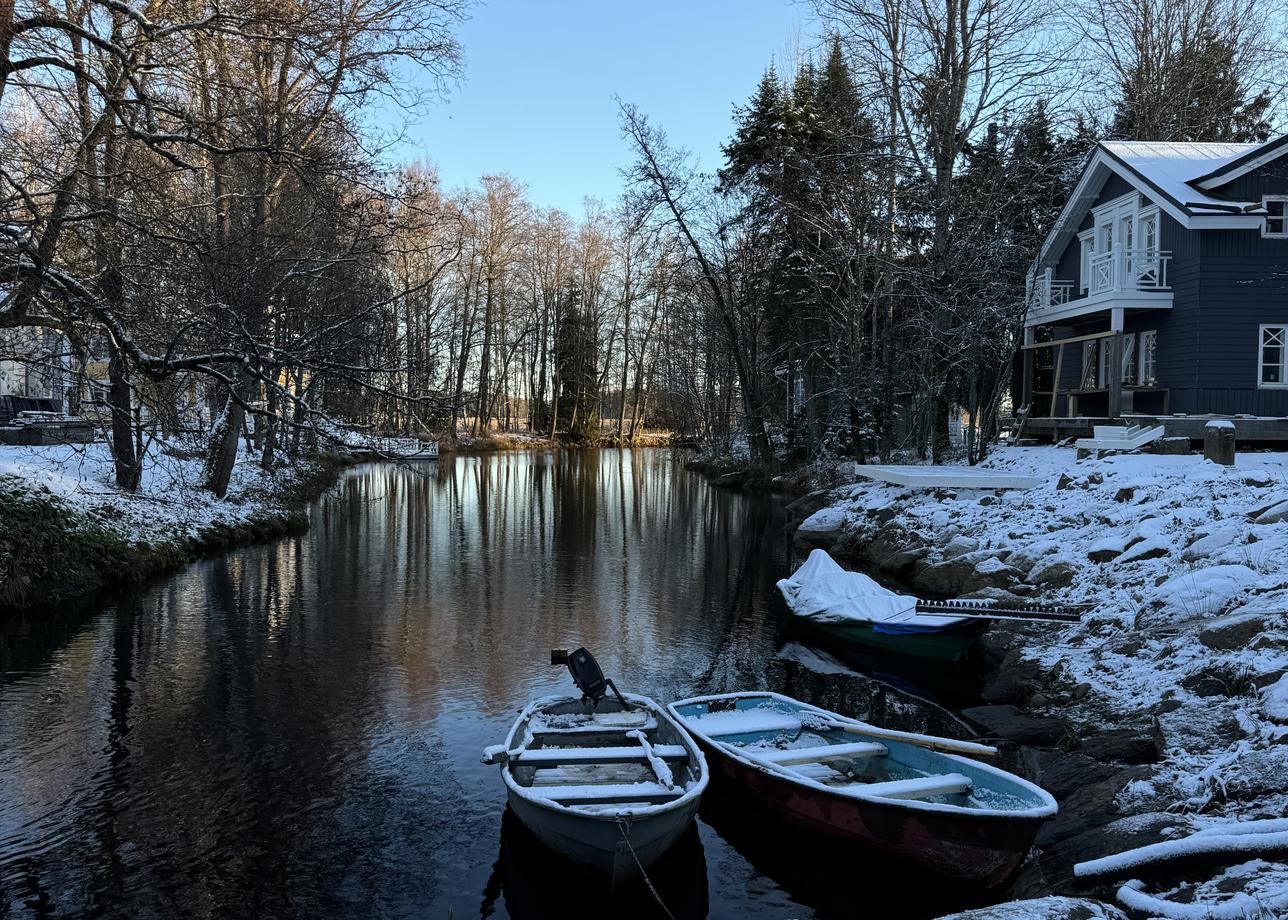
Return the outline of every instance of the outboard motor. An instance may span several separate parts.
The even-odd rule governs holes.
[[[565,649],[552,649],[551,654],[551,665],[566,664],[573,680],[585,699],[589,700],[593,709],[606,695],[607,689],[611,691],[624,709],[632,708],[619,691],[611,680],[606,678],[596,660],[586,648],[581,647],[570,653]]]

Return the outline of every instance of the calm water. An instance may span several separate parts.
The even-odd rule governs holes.
[[[548,665],[550,647],[586,644],[622,687],[666,700],[697,692],[769,686],[837,709],[919,727],[938,719],[877,682],[802,667],[782,650],[787,620],[773,586],[791,562],[778,501],[716,490],[661,450],[516,454],[452,459],[414,470],[378,465],[355,468],[315,510],[310,533],[202,563],[112,607],[63,616],[0,620],[0,916],[432,917],[661,916],[642,886],[616,898],[549,857],[506,812],[500,778],[477,760],[483,746],[502,740],[518,708],[534,695],[572,690],[565,671]],[[652,875],[676,917],[853,916],[869,884],[890,881],[886,867],[789,837],[740,803],[709,796],[697,827]],[[953,898],[922,883],[898,916],[935,916]]]

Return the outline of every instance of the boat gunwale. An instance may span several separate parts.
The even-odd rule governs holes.
[[[700,797],[707,787],[710,775],[704,752],[683,723],[664,707],[648,696],[623,692],[622,697],[631,702],[641,703],[656,717],[666,719],[677,732],[681,742],[688,752],[692,768],[696,768],[697,777],[681,795],[670,801],[658,804],[621,805],[616,811],[600,810],[593,812],[579,810],[584,808],[609,809],[615,807],[609,804],[583,805],[564,805],[535,793],[532,787],[519,784],[513,775],[513,768],[524,764],[502,763],[501,768],[502,778],[508,790],[526,802],[557,815],[615,823],[620,816],[636,820],[662,816],[687,806]],[[580,703],[584,698],[564,695],[553,695],[533,700],[519,714],[506,736],[505,750],[515,750],[515,735],[521,726],[525,727],[535,713],[544,707],[560,703]]]
[[[720,694],[700,695],[672,702],[665,708],[690,733],[745,767],[757,770],[774,778],[824,794],[833,799],[905,811],[923,811],[945,816],[980,819],[992,822],[1041,822],[1055,815],[1059,805],[1050,793],[1020,776],[986,763],[943,751],[933,751],[937,755],[982,771],[1020,787],[1043,803],[1027,809],[1007,810],[992,808],[978,808],[908,799],[893,799],[873,794],[863,794],[860,786],[843,792],[784,767],[775,769],[741,754],[739,749],[689,724],[688,720],[678,712],[678,707],[717,700],[766,698],[795,705],[809,711],[860,729],[877,727],[771,691],[746,691]],[[912,739],[933,738],[933,736],[902,732]],[[888,740],[898,743],[900,739],[893,738]]]

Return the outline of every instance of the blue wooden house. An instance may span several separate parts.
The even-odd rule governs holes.
[[[1288,439],[1288,135],[1263,144],[1128,142],[1105,141],[1094,148],[1064,209],[1039,253],[1025,320],[1020,405],[1028,406],[1027,431],[1057,435],[1088,433],[1092,425],[1121,421],[1164,424],[1170,434],[1201,436],[1202,425],[1211,417],[1234,418],[1241,439]]]

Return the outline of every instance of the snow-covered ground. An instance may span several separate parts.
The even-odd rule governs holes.
[[[71,508],[131,540],[150,543],[193,537],[212,526],[242,523],[266,511],[277,510],[279,489],[294,479],[295,471],[288,468],[270,473],[261,469],[253,456],[239,456],[226,498],[219,499],[201,487],[203,460],[192,452],[156,441],[150,447],[139,491],[128,493],[115,486],[112,461],[106,443],[30,447],[0,446],[0,484],[38,495],[53,495]]]
[[[841,546],[873,547],[882,532],[912,536],[882,553],[912,547],[914,585],[939,571],[969,584],[976,595],[1096,604],[1094,611],[1075,627],[1035,626],[1027,630],[1026,656],[1040,663],[1045,686],[1030,708],[1067,719],[1084,730],[1133,726],[1158,737],[1161,757],[1148,778],[1132,782],[1119,793],[1117,804],[1126,815],[1159,812],[1187,815],[1195,829],[1214,817],[1250,820],[1288,815],[1288,453],[1242,453],[1230,470],[1196,456],[1122,455],[1079,460],[1069,447],[1000,448],[986,464],[992,468],[1039,476],[1043,485],[1025,491],[918,490],[864,481],[833,491],[835,501],[801,526],[803,534],[837,534]],[[1276,879],[1287,869],[1277,862],[1265,871]]]

